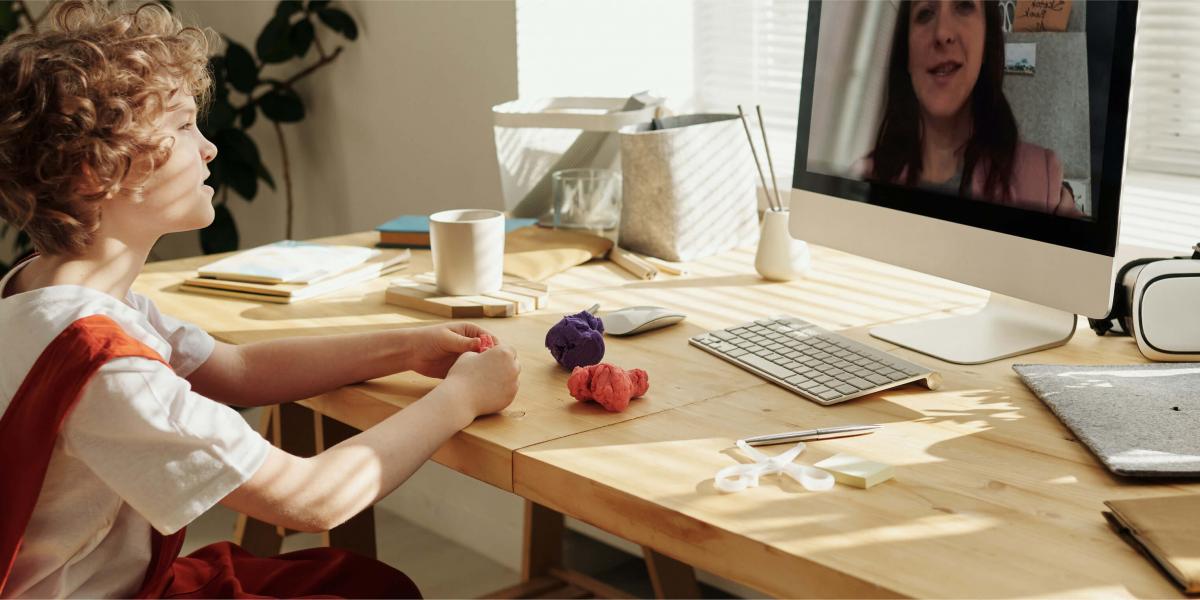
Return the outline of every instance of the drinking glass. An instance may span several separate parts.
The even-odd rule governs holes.
[[[557,171],[552,174],[553,194],[552,224],[555,228],[580,229],[596,232],[610,231],[617,227],[621,211],[621,178],[619,173],[610,169],[587,168],[577,168]]]

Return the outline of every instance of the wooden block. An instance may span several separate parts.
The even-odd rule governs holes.
[[[450,296],[442,294],[436,287],[434,275],[430,273],[423,273],[392,280],[385,295],[385,302],[450,318],[506,317],[535,311],[549,303],[549,292],[537,289],[545,285],[506,278],[501,290],[488,294],[468,296]]]
[[[544,291],[539,291],[529,288],[525,288],[515,285],[506,285],[503,289],[504,293],[531,299],[534,304],[533,310],[544,308],[549,302],[549,295]]]
[[[892,478],[894,473],[893,466],[872,461],[844,453],[839,453],[813,465],[830,472],[839,483],[865,489],[869,488]]]
[[[506,286],[513,285],[524,288],[527,288],[542,292],[549,292],[549,285],[541,282],[534,281],[518,278],[513,276],[505,275],[504,280]]]
[[[501,289],[500,291],[484,294],[484,296],[515,303],[516,307],[516,312],[521,313],[533,312],[536,308],[536,302],[534,298],[529,296],[510,292]]]

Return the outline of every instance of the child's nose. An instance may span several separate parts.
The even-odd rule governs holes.
[[[202,152],[202,158],[205,163],[211,162],[217,154],[217,147],[211,142],[205,139],[204,144],[201,150]]]

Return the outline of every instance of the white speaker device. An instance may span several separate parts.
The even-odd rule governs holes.
[[[1089,326],[1100,336],[1113,331],[1132,335],[1143,355],[1152,360],[1176,362],[1200,361],[1200,244],[1196,244],[1191,257],[1181,256],[1170,258],[1138,258],[1123,265],[1116,273],[1112,307],[1108,315],[1099,319],[1089,319]]]
[[[1130,315],[1133,326],[1132,332],[1141,353],[1151,360],[1164,361],[1200,361],[1200,260],[1183,258],[1158,261],[1144,265],[1137,274],[1130,296]]]

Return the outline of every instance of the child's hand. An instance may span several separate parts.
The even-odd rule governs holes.
[[[494,344],[497,340],[494,335],[474,324],[462,322],[416,328],[408,330],[410,337],[408,341],[410,348],[406,368],[428,377],[445,378],[452,365],[464,352],[477,352],[480,348],[481,338],[489,336]]]
[[[461,401],[465,402],[469,411],[475,416],[497,412],[508,406],[513,400],[518,389],[518,378],[521,368],[514,349],[506,345],[498,345],[482,353],[471,352],[463,354],[450,370],[446,377],[446,383],[455,387]]]

